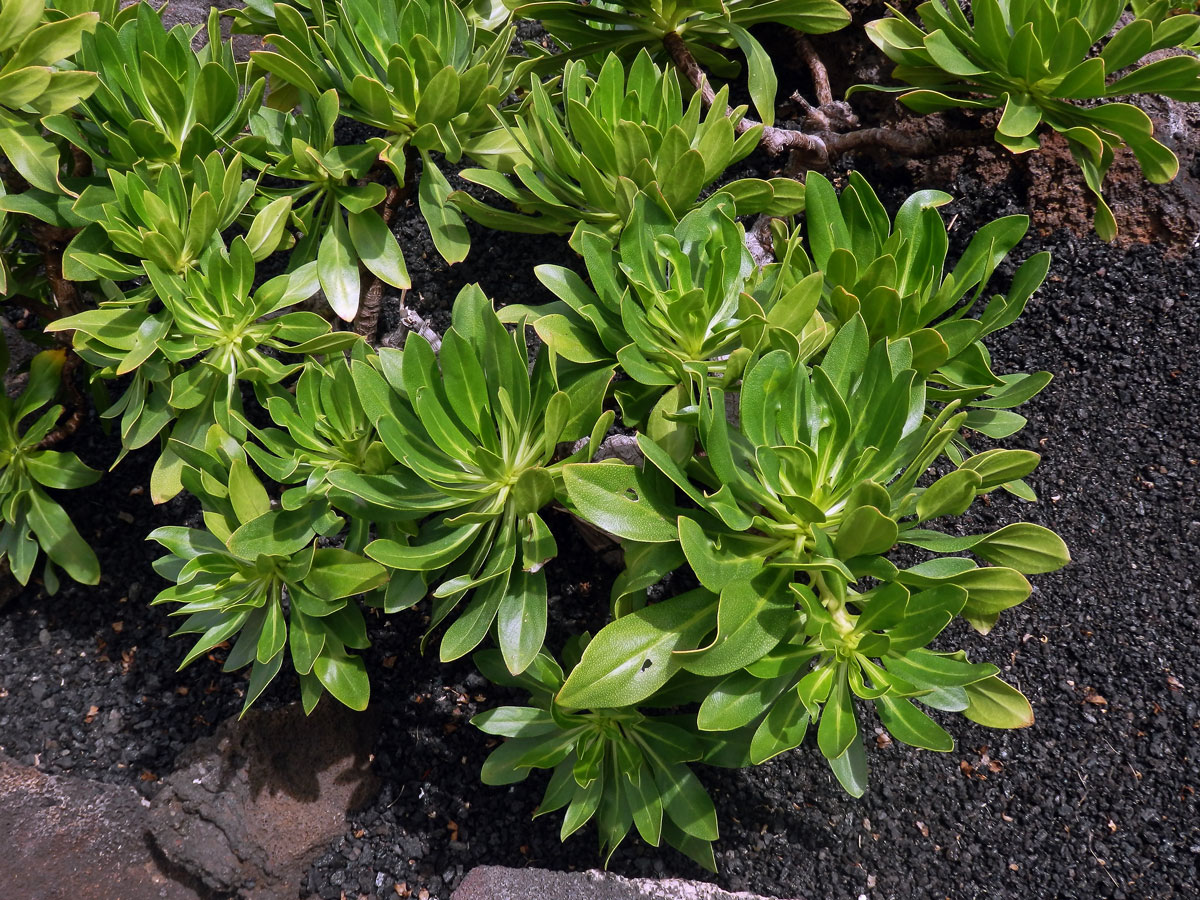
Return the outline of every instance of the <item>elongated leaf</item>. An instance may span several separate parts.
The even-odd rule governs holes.
[[[665,684],[681,665],[675,651],[693,649],[700,639],[712,626],[716,611],[716,597],[705,590],[694,590],[623,617],[603,628],[588,645],[579,663],[571,673],[558,695],[558,702],[564,706],[581,709],[630,706],[648,697]]]

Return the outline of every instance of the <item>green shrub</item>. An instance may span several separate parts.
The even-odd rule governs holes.
[[[630,832],[715,868],[716,812],[701,783],[701,765],[754,766],[798,746],[810,731],[843,787],[858,796],[868,785],[862,719],[868,707],[896,741],[943,752],[954,746],[941,711],[1004,729],[1030,724],[1032,708],[991,666],[946,645],[956,618],[984,634],[1032,591],[1026,577],[1066,565],[1068,550],[1050,530],[1023,522],[963,535],[960,518],[978,497],[1003,489],[1029,502],[1037,454],[996,445],[1026,424],[1012,409],[1046,387],[1048,373],[995,373],[984,340],[1019,316],[1047,274],[1048,254],[1033,254],[993,293],[1030,220],[1012,215],[981,226],[952,264],[941,191],[920,191],[890,215],[863,176],[851,171],[840,194],[825,176],[727,179],[767,134],[815,135],[772,127],[777,78],[751,27],[767,22],[820,34],[843,27],[849,16],[832,0],[674,3],[255,0],[230,14],[236,30],[264,36],[264,48],[238,63],[213,11],[205,28],[167,27],[149,4],[0,1],[0,149],[0,288],[43,326],[27,385],[17,398],[0,397],[0,556],[24,585],[42,558],[42,586],[99,581],[97,558],[46,489],[84,488],[100,476],[57,445],[88,415],[73,374],[88,378],[101,421],[115,423],[124,455],[155,445],[151,495],[159,503],[186,491],[199,505],[203,522],[155,529],[164,603],[194,638],[185,665],[229,642],[225,670],[249,669],[247,709],[290,662],[307,712],[326,694],[356,710],[368,705],[370,620],[422,610],[444,661],[471,656],[488,680],[527,693],[529,700],[480,713],[474,724],[500,739],[482,770],[486,784],[518,784],[537,768],[551,771],[539,814],[562,811],[564,839],[594,819],[606,861]],[[1108,80],[1155,49],[1195,43],[1197,20],[1158,3],[1133,3],[1134,20],[1109,37],[1125,5],[982,1],[973,24],[954,6],[922,5],[923,28],[900,17],[871,24],[914,109],[1004,107],[998,135],[1013,150],[1031,149],[1040,122],[1064,132],[1096,192],[1116,146],[1129,143],[1153,179],[1169,176],[1174,162],[1131,106],[1094,101],[1147,91],[1196,100],[1199,62],[1177,55]],[[370,340],[382,289],[415,286],[390,220],[411,191],[444,260],[462,261],[470,244],[463,214],[488,228],[570,235],[582,268],[540,265],[534,275],[551,294],[497,309],[477,285],[457,295],[445,335],[418,328],[396,349]],[[601,629],[553,647],[547,574],[570,521],[619,540],[624,554]],[[723,76],[734,46],[746,56],[749,96],[767,128],[726,107],[730,92],[660,68],[665,40]],[[512,53],[512,14],[539,16],[566,54]],[[470,163],[461,175],[496,195],[487,203],[452,189],[444,167]],[[690,591],[662,596],[661,583],[678,570]],[[345,143],[347,119],[370,130],[358,143]],[[740,216],[764,213],[749,236]]]

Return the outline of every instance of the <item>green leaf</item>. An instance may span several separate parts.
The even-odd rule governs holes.
[[[863,796],[867,788],[869,772],[865,751],[862,740],[854,740],[840,757],[829,761],[830,768],[845,791],[853,797],[857,798]]]
[[[1029,523],[1013,523],[994,532],[975,545],[972,550],[976,555],[996,565],[1011,568],[1025,574],[1037,574],[1055,571],[1070,563],[1070,553],[1062,539],[1052,531],[1041,526]]]
[[[370,272],[386,283],[396,288],[407,289],[412,287],[403,254],[395,236],[375,211],[360,212],[348,214],[349,235],[357,256]]]
[[[630,465],[602,462],[567,465],[563,469],[563,481],[572,504],[584,520],[621,538],[646,543],[674,542],[678,537],[675,510],[662,499],[663,491],[660,481],[649,471]]]
[[[771,572],[753,580],[741,579],[732,581],[721,591],[717,619],[717,632],[710,645],[690,652],[678,652],[684,668],[695,674],[712,677],[720,677],[754,662],[770,652],[784,636],[795,616],[794,602],[791,593],[785,589],[776,573]]]
[[[23,119],[0,107],[0,149],[21,175],[34,187],[53,194],[59,193],[58,176],[59,153],[54,145],[41,136],[38,130]]]
[[[829,698],[822,711],[818,729],[818,745],[823,755],[830,760],[838,759],[858,737],[858,730],[845,668],[843,663],[834,674],[832,687]]]
[[[266,689],[281,669],[284,654],[281,650],[270,659],[266,661],[256,660],[251,671],[251,676],[247,685],[245,699],[240,715],[244,715],[253,703]]]
[[[653,771],[666,815],[684,832],[702,840],[713,841],[719,839],[719,833],[715,808],[711,799],[695,775],[688,766],[659,760]]]
[[[347,655],[343,653],[334,654],[323,652],[315,661],[313,668],[314,673],[328,692],[347,707],[360,712],[367,708],[370,694],[370,686],[365,664],[361,657]]]
[[[875,699],[874,703],[882,724],[894,738],[908,745],[940,752],[948,752],[954,748],[954,742],[950,735],[928,716],[916,708],[909,700],[884,695]]]
[[[78,583],[93,585],[98,584],[100,576],[100,566],[94,552],[78,533],[65,511],[50,499],[39,489],[32,489],[28,495],[30,504],[27,514],[29,525],[46,555]]]
[[[278,249],[285,233],[293,201],[292,196],[283,196],[266,205],[255,217],[246,235],[247,245],[255,262],[260,262]]]
[[[336,548],[320,548],[315,551],[311,568],[303,580],[304,587],[323,600],[329,601],[354,596],[385,584],[388,579],[387,570],[381,565],[344,549]]]
[[[505,737],[531,737],[552,733],[559,730],[559,726],[548,711],[530,707],[509,707],[492,708],[471,718],[471,725],[490,735]]]
[[[987,727],[1011,729],[1026,727],[1033,724],[1034,716],[1031,706],[1022,693],[995,675],[986,679],[966,686],[969,707],[962,714],[971,720]]]
[[[964,467],[951,472],[934,482],[922,492],[917,501],[917,519],[921,522],[947,515],[961,515],[971,504],[982,487],[983,480],[979,472]]]
[[[60,489],[74,489],[87,486],[96,482],[100,478],[102,473],[87,466],[79,460],[75,454],[47,450],[30,453],[24,456],[26,469],[33,479],[43,486]]]
[[[232,462],[229,475],[229,496],[239,522],[247,523],[270,512],[271,503],[266,491],[245,460],[239,458]]]
[[[509,585],[498,607],[496,622],[498,643],[510,672],[515,675],[525,671],[541,650],[546,634],[548,619],[546,579],[544,571],[532,573],[518,571],[510,576]]]
[[[838,527],[837,534],[834,541],[834,546],[840,558],[849,560],[861,555],[876,555],[885,553],[895,545],[898,534],[898,527],[895,521],[873,506],[859,506],[844,518]]]
[[[435,247],[446,262],[453,264],[465,259],[470,249],[470,235],[458,211],[449,201],[452,189],[446,177],[430,159],[427,153],[422,152],[423,167],[418,188],[418,197],[421,213],[427,223]]]
[[[809,715],[795,690],[787,690],[778,698],[756,730],[751,741],[750,758],[753,764],[758,765],[800,745],[805,737],[810,722]]]
[[[580,661],[559,692],[557,701],[567,708],[586,709],[631,706],[645,699],[663,686],[681,666],[675,651],[694,649],[695,645],[712,626],[716,611],[716,598],[708,592],[698,589],[645,608],[612,622],[598,633],[587,646]]]
[[[734,38],[747,61],[748,87],[751,98],[764,125],[770,126],[774,124],[775,100],[778,86],[774,64],[760,43],[745,29],[727,20],[723,25]]]
[[[233,532],[228,541],[229,551],[244,559],[253,560],[261,555],[272,556],[290,556],[307,546],[314,536],[313,525],[317,517],[309,507],[295,510],[273,510],[242,525]]]
[[[322,238],[317,253],[317,273],[320,286],[330,306],[343,321],[352,321],[358,312],[360,284],[358,268],[347,228],[339,208],[335,209],[332,217],[331,226]]]

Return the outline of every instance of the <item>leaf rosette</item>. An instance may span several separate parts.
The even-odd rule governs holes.
[[[494,192],[517,209],[516,213],[483,203],[463,191],[450,197],[469,217],[491,228],[530,233],[573,233],[577,239],[581,228],[588,225],[616,234],[629,220],[638,191],[652,191],[677,218],[695,206],[704,189],[756,147],[761,129],[756,126],[739,135],[734,132],[743,107],[726,116],[727,90],[723,88],[707,112],[698,92],[685,103],[675,70],[662,71],[643,51],[626,71],[617,55],[609,55],[594,79],[582,60],[565,63],[558,100],[537,80],[517,113],[496,113],[524,158],[516,163],[513,178],[492,169],[465,169],[461,176]],[[786,216],[803,208],[803,185],[789,178],[735,180],[720,187],[735,199],[739,216],[763,211]]]
[[[170,615],[187,617],[175,634],[200,635],[180,665],[181,669],[226,641],[233,642],[222,668],[228,672],[252,666],[242,713],[250,707],[280,671],[287,656],[299,676],[304,710],[310,713],[325,690],[351,709],[366,709],[370,686],[362,657],[346,651],[369,647],[365,620],[354,596],[383,585],[388,575],[381,565],[342,548],[316,545],[317,536],[337,534],[343,521],[324,504],[310,504],[295,510],[276,509],[236,440],[213,425],[197,447],[172,441],[174,452],[187,461],[181,472],[183,483],[203,504],[205,529],[165,526],[148,535],[170,552],[155,562],[155,571],[175,584],[156,595],[154,604],[179,604]]]
[[[0,560],[6,561],[13,576],[21,585],[27,585],[40,556],[44,553],[43,581],[50,594],[57,592],[59,568],[77,582],[93,585],[99,582],[100,568],[97,557],[73,524],[69,515],[44,489],[78,489],[97,482],[101,474],[83,463],[74,453],[43,449],[40,444],[54,428],[63,412],[62,405],[47,406],[58,393],[65,356],[64,350],[48,350],[35,355],[30,363],[28,383],[15,399],[0,392]],[[9,363],[6,347],[0,341],[0,361],[6,371]],[[30,423],[25,422],[36,413],[41,413]]]
[[[490,786],[522,783],[535,768],[553,770],[536,817],[565,809],[560,837],[564,840],[594,818],[597,823],[601,853],[606,862],[634,827],[645,842],[656,847],[665,841],[711,871],[717,871],[711,843],[719,838],[714,803],[688,764],[702,759],[706,746],[684,716],[648,716],[634,708],[572,709],[559,706],[554,698],[564,682],[562,667],[547,655],[541,653],[521,677],[511,677],[497,651],[483,651],[475,655],[475,663],[491,681],[531,691],[531,705],[493,708],[474,717],[471,723],[488,735],[505,738],[483,764],[482,781]]]
[[[419,525],[414,535],[400,539],[381,537],[366,546],[366,554],[408,578],[396,577],[385,608],[402,608],[418,601],[435,581],[430,631],[442,624],[469,594],[470,599],[443,636],[439,650],[444,660],[458,659],[474,649],[495,626],[503,658],[514,673],[524,670],[542,647],[547,621],[546,564],[558,550],[541,512],[559,493],[562,464],[585,457],[607,430],[613,414],[599,411],[612,370],[560,370],[551,352],[540,353],[531,369],[523,333],[509,334],[478,287],[467,286],[454,302],[451,324],[436,355],[426,337],[410,332],[402,351],[380,349],[377,367],[361,361],[351,364],[359,399],[388,451],[417,481],[401,472],[369,478],[351,471],[335,471],[328,478],[337,489]],[[558,446],[587,437],[587,442],[560,460]]]

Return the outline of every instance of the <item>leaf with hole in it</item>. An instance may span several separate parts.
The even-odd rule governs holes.
[[[598,633],[587,646],[580,661],[559,692],[557,700],[562,706],[581,709],[633,706],[648,697],[665,684],[680,667],[681,662],[675,651],[693,649],[714,624],[718,598],[703,589],[698,589],[650,606],[612,622]]]
[[[567,465],[563,469],[563,481],[574,510],[586,521],[621,538],[648,543],[674,542],[678,537],[675,509],[665,499],[664,485],[655,470],[646,470],[630,465],[603,462]]]

